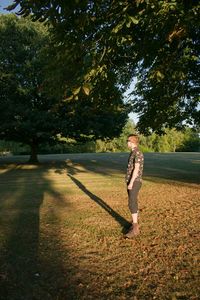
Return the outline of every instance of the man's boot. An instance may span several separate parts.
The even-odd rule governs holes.
[[[139,236],[140,230],[139,232],[139,227],[138,223],[134,223],[132,229],[124,236],[127,238],[132,239],[135,238],[138,234]]]
[[[133,231],[135,236],[139,235],[140,232],[138,223],[134,223],[133,226]]]

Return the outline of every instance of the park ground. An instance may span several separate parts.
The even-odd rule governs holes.
[[[195,300],[200,299],[200,274],[199,269],[200,247],[200,226],[199,222],[200,208],[200,153],[145,153],[144,179],[139,199],[141,235],[134,240],[126,240],[122,237],[129,225],[130,216],[127,206],[127,197],[124,177],[128,153],[106,153],[104,154],[71,154],[39,156],[41,164],[35,165],[26,164],[27,156],[0,158],[0,300],[70,300],[111,299],[115,300],[186,299]]]

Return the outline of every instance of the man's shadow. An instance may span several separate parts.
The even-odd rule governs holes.
[[[85,194],[89,196],[91,200],[95,202],[100,206],[109,214],[121,225],[122,229],[122,233],[124,234],[128,231],[127,230],[131,225],[131,223],[129,222],[115,211],[105,202],[100,198],[91,192],[78,180],[75,177],[68,173],[67,175]]]
[[[68,294],[64,286],[67,277],[62,272],[64,262],[66,253],[59,238],[60,223],[59,216],[56,212],[58,206],[64,207],[68,207],[69,203],[63,201],[62,195],[54,190],[51,180],[46,178],[47,169],[41,166],[34,170],[28,165],[10,165],[0,166],[0,204],[0,299],[4,300],[41,299],[54,299],[58,297],[58,293]],[[45,208],[48,212],[48,219],[46,215],[43,220],[41,214],[45,193],[47,193],[55,200],[51,208]],[[71,287],[70,292],[73,295],[77,296],[75,288]],[[74,263],[69,259],[67,264],[71,267]],[[60,279],[55,281],[55,273]],[[46,224],[51,224],[47,228]],[[59,251],[59,256],[55,253]]]

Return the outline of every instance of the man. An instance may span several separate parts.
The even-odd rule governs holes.
[[[139,234],[138,217],[138,201],[137,197],[142,184],[142,179],[143,167],[144,159],[143,155],[139,150],[138,148],[139,140],[138,136],[134,134],[130,134],[132,135],[129,135],[127,140],[128,146],[131,150],[129,157],[128,162],[126,177],[127,188],[128,196],[128,204],[132,217],[132,225],[129,231],[125,236],[127,238],[133,238]]]

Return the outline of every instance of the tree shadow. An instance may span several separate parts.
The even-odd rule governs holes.
[[[200,160],[200,153],[192,153],[144,153],[144,179],[151,180],[162,179],[166,180],[175,181],[182,183],[192,183],[196,184],[200,183],[200,174],[199,170]],[[55,165],[60,169],[65,168],[67,163],[69,169],[71,166],[72,168],[73,175],[83,172],[87,172],[87,171],[99,174],[106,176],[111,176],[115,173],[121,174],[122,176],[125,174],[128,157],[129,153],[92,153],[84,154],[73,154],[59,155],[55,156]],[[83,168],[80,171],[80,165]],[[42,155],[41,160],[42,162]]]
[[[173,180],[186,183],[200,183],[200,174],[199,170],[200,158],[200,153],[196,152],[184,153],[178,152],[176,153],[144,153],[144,178],[161,179]],[[85,172],[89,171],[103,175],[110,176],[116,172],[124,175],[126,171],[126,167],[129,153],[85,153],[81,154],[68,154],[46,155],[40,155],[39,159],[42,165],[46,164],[54,166],[61,170],[61,169],[65,168],[66,164],[70,167],[70,163],[73,167],[74,175],[81,172]],[[15,156],[17,157],[0,158],[0,162],[11,163],[15,163],[18,161],[22,163],[28,159],[28,156]],[[84,170],[80,170],[80,166],[84,168]]]
[[[39,167],[34,171],[27,165],[10,165],[9,168],[0,174],[0,251],[0,299],[5,300],[50,299],[57,299],[58,295],[65,290],[66,278],[62,272],[63,264],[62,245],[59,239],[59,233],[60,227],[59,222],[59,218],[56,214],[54,207],[58,205],[65,206],[70,205],[63,201],[62,196],[53,189],[51,181],[47,179],[45,175],[47,169]],[[44,199],[44,195],[47,191],[56,201],[52,209],[47,212],[52,222],[57,224],[53,226],[53,230],[49,229],[49,235],[45,237],[45,232],[41,232],[41,209]],[[73,291],[71,288],[71,299],[76,298],[75,286]],[[55,252],[59,249],[59,255]],[[56,277],[59,277],[59,283]],[[69,265],[73,262],[69,261]],[[43,244],[41,246],[41,239]],[[66,259],[66,253],[64,254]]]

